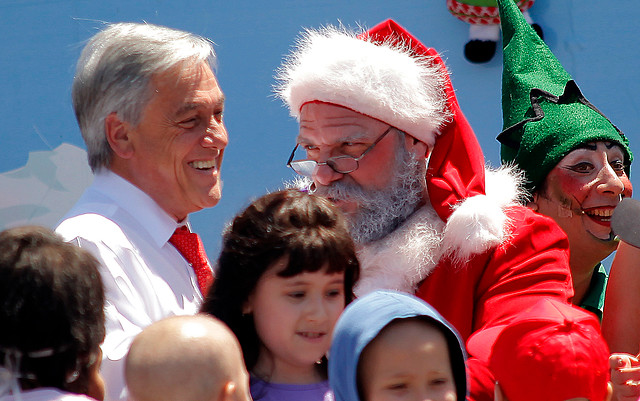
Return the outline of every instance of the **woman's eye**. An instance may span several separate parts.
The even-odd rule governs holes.
[[[593,165],[590,163],[586,162],[582,162],[568,167],[570,170],[581,173],[585,173],[589,172],[593,170]]]
[[[620,160],[615,160],[614,162],[613,160],[610,164],[614,171],[619,172],[624,172],[624,163]]]

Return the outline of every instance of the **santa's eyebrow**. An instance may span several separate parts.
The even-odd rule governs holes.
[[[358,132],[353,134],[338,138],[333,141],[334,145],[335,144],[350,142],[357,142],[361,141],[366,143],[372,141],[371,135],[363,132]],[[315,144],[315,142],[303,136],[299,135],[296,140],[296,143],[303,145],[306,144]]]

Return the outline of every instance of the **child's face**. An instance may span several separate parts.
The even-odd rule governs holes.
[[[307,272],[286,278],[277,275],[286,265],[289,260],[285,257],[274,263],[261,277],[246,305],[244,311],[253,313],[257,333],[263,345],[260,351],[256,365],[253,370],[257,373],[264,369],[270,373],[270,382],[295,382],[309,375],[316,375],[315,364],[329,350],[332,330],[344,307],[344,273],[327,274],[325,268],[313,273]]]
[[[363,401],[385,401],[389,400],[456,401],[456,391],[446,339],[440,331],[426,322],[412,319],[408,319],[393,323],[382,331],[365,349],[360,357],[358,377],[360,381]]]

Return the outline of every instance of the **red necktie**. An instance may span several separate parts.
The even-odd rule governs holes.
[[[182,226],[177,228],[169,240],[189,263],[197,276],[198,284],[202,294],[205,295],[213,281],[213,274],[201,240],[196,233],[189,232],[186,226]]]

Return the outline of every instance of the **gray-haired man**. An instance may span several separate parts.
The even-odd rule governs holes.
[[[123,23],[111,25],[91,38],[80,56],[72,89],[73,103],[80,128],[88,150],[89,163],[96,179],[55,230],[69,241],[92,252],[101,261],[101,272],[107,293],[107,333],[103,348],[103,373],[107,387],[107,399],[125,399],[123,361],[133,337],[149,324],[167,316],[195,313],[212,278],[212,272],[197,235],[189,232],[188,214],[217,204],[221,196],[220,166],[228,139],[223,119],[224,97],[213,71],[215,55],[210,41],[190,33],[148,24]],[[199,252],[200,259],[193,262],[181,247],[185,244]]]

